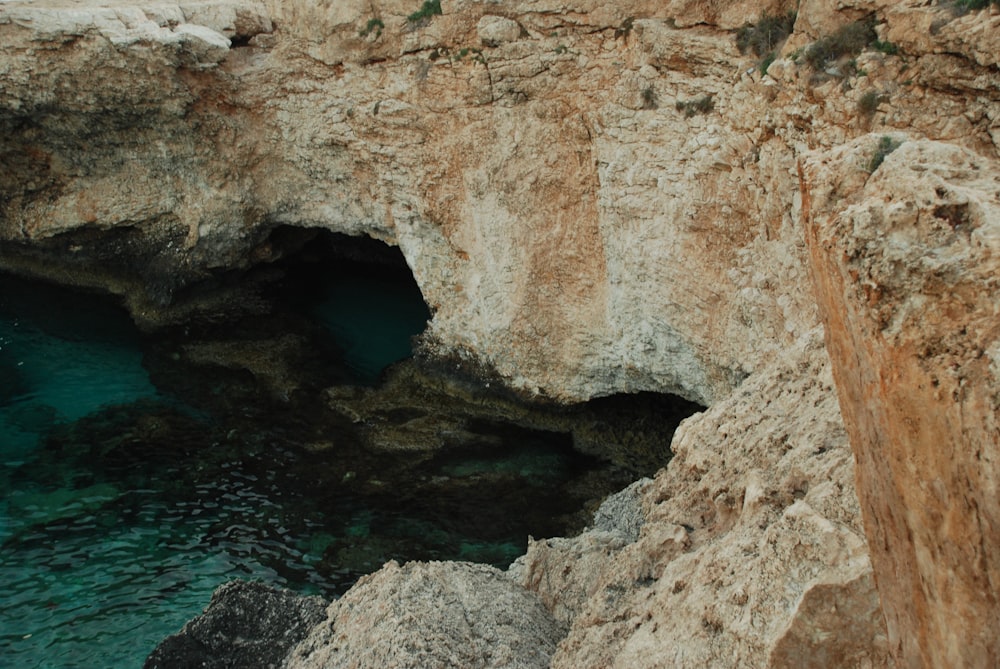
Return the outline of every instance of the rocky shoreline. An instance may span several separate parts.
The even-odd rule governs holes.
[[[518,396],[564,405],[618,393],[671,393],[708,408],[683,422],[670,441],[674,459],[636,494],[644,522],[636,537],[598,524],[576,537],[535,541],[507,575],[464,564],[390,564],[358,584],[285,662],[349,662],[363,657],[448,664],[547,662],[553,667],[730,666],[994,666],[999,662],[1000,520],[996,462],[1000,462],[1000,331],[996,298],[1000,240],[1000,9],[995,2],[852,0],[839,3],[745,0],[731,3],[569,0],[490,5],[464,0],[439,3],[210,0],[202,2],[8,0],[0,5],[0,269],[121,295],[136,321],[153,330],[214,309],[213,294],[192,296],[191,287],[280,261],[316,230],[369,236],[398,246],[433,315],[422,349],[429,360],[460,360]],[[435,637],[426,648],[385,650],[378,614],[393,612],[394,631]],[[425,620],[405,619],[400,597],[423,597],[452,605]],[[503,615],[529,610],[543,621],[529,641]],[[455,636],[437,636],[459,609],[485,616]],[[465,594],[492,587],[510,609],[482,607]],[[331,397],[332,403],[357,401],[356,414],[390,405],[371,397]],[[627,434],[597,433],[592,443],[611,452]]]
[[[539,668],[548,667],[558,644],[567,634],[566,622],[555,616],[531,590],[522,586],[526,566],[522,559],[506,572],[485,565],[457,562],[411,562],[401,566],[393,560],[376,573],[363,578],[341,598],[331,603],[253,582],[233,581],[219,587],[203,614],[189,622],[179,633],[164,640],[148,657],[144,669],[187,667],[282,667],[293,668],[357,666]],[[595,514],[595,523],[588,532],[624,546],[637,540],[642,523],[639,489],[650,482],[647,478],[608,498]]]

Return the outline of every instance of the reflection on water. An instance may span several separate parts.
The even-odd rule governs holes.
[[[234,577],[258,578],[299,591],[334,596],[389,559],[468,559],[504,566],[524,550],[527,535],[551,536],[577,520],[584,500],[624,482],[599,477],[597,463],[575,455],[565,437],[518,430],[496,435],[496,449],[438,454],[372,454],[360,448],[346,427],[308,392],[298,404],[252,404],[255,378],[210,367],[153,374],[169,382],[157,390],[143,364],[170,362],[170,353],[150,354],[124,314],[100,300],[0,277],[0,583],[0,654],[6,667],[137,667],[157,643],[203,609],[215,587]],[[356,287],[349,292],[363,301],[375,298]],[[184,401],[198,401],[197,411]]]

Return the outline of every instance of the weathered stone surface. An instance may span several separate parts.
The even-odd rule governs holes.
[[[852,485],[852,457],[840,419],[826,355],[815,332],[775,365],[747,380],[733,396],[683,423],[674,442],[675,458],[644,491],[645,520],[637,539],[595,528],[576,538],[534,541],[511,573],[536,593],[557,618],[572,625],[553,658],[552,667],[686,667],[719,666],[790,667],[885,666],[887,650],[881,614]]]
[[[565,632],[532,594],[515,584],[501,572],[489,566],[466,563],[409,563],[401,567],[392,561],[377,572],[360,580],[349,592],[329,606],[327,620],[316,627],[288,658],[287,669],[333,669],[339,667],[464,667],[469,669],[504,668],[546,668],[558,641]]]
[[[869,538],[912,537],[915,554],[896,556],[880,543],[873,568],[889,604],[889,652],[907,661],[990,663],[989,623],[947,626],[953,608],[969,619],[995,620],[996,579],[987,556],[1000,553],[990,522],[996,493],[986,465],[976,470],[958,444],[978,444],[984,459],[997,449],[990,407],[994,270],[987,223],[997,220],[983,185],[965,173],[994,174],[1000,154],[996,8],[958,16],[942,3],[877,0],[730,3],[572,0],[503,4],[503,15],[524,29],[517,39],[483,42],[477,28],[495,4],[455,0],[428,21],[410,22],[414,2],[280,0],[146,5],[41,0],[0,3],[0,243],[0,267],[119,292],[140,321],[160,322],[182,288],[221,270],[272,261],[282,253],[269,235],[277,226],[318,227],[398,244],[435,315],[423,346],[430,355],[466,357],[512,387],[567,402],[618,392],[665,390],[714,406],[675,443],[679,457],[650,489],[664,488],[677,506],[653,504],[635,543],[614,532],[531,545],[532,587],[573,630],[555,658],[560,663],[685,663],[879,662],[884,654],[856,512],[836,505],[851,497],[850,458],[833,465],[843,500],[817,482],[797,502],[792,463],[776,455],[783,420],[816,443],[844,443],[839,419],[801,425],[818,407],[835,414],[823,364],[799,348],[819,322],[809,265],[817,271],[840,391],[858,452]],[[916,184],[892,155],[870,179],[865,169],[880,136],[901,133],[951,144],[944,177],[915,154],[925,178],[938,173],[945,195]],[[801,47],[867,16],[898,54],[868,48],[817,73],[803,61]],[[798,7],[795,31],[763,76],[755,57],[737,53],[731,31],[744,23]],[[175,29],[181,24],[199,25],[233,41],[224,58],[199,60]],[[924,458],[929,436],[955,448],[955,459],[903,461],[907,447]],[[947,221],[957,241],[907,239],[936,220]],[[753,444],[771,454],[752,470],[738,451]],[[585,578],[562,572],[566,554],[578,556]],[[884,435],[895,460],[880,462],[873,446]],[[611,556],[625,561],[631,582],[607,568]],[[893,173],[908,180],[898,193],[883,182]],[[940,484],[918,474],[941,464]],[[966,341],[955,355],[932,344]],[[940,581],[950,567],[958,576],[952,591]],[[914,227],[881,234],[889,219]],[[811,262],[802,235],[806,223],[814,242]],[[646,621],[644,597],[661,604]],[[927,307],[934,318],[923,326],[915,316]],[[853,613],[832,620],[827,605]],[[362,36],[373,18],[385,27]],[[854,271],[878,277],[855,284]]]
[[[312,628],[323,620],[326,602],[318,597],[304,597],[256,582],[232,581],[216,589],[204,613],[188,622],[178,634],[168,637],[150,654],[144,665],[144,669],[177,669],[183,667],[210,669],[263,668],[280,666],[283,659],[293,646],[303,640]]]
[[[517,22],[507,18],[498,16],[486,15],[481,18],[477,25],[477,33],[482,44],[488,47],[495,47],[506,42],[512,42],[520,37],[521,29]]]
[[[902,143],[871,175],[861,169],[881,140],[875,136],[806,159],[803,175],[804,208],[813,265],[842,407],[858,463],[858,489],[894,654],[902,666],[985,667],[1000,663],[998,586],[1000,582],[1000,499],[997,495],[997,466],[1000,450],[998,355],[1000,339],[997,293],[1000,282],[1000,168],[978,154],[950,145],[898,136]]]
[[[538,594],[545,605],[562,625],[570,625],[600,584],[603,571],[607,569],[621,548],[638,540],[644,517],[641,505],[641,493],[649,487],[650,479],[642,479],[606,499],[594,514],[593,526],[579,536],[571,538],[553,538],[540,541],[529,540],[528,552],[507,569],[510,576]]]
[[[267,261],[267,232],[278,222],[372,235],[399,244],[435,314],[425,345],[434,352],[467,355],[490,366],[515,387],[571,401],[621,391],[666,390],[705,403],[719,399],[816,322],[796,235],[794,154],[801,145],[831,145],[864,130],[856,112],[859,97],[873,83],[893,101],[879,112],[889,124],[997,150],[987,123],[965,120],[992,116],[988,99],[958,102],[948,89],[959,78],[933,75],[954,61],[966,66],[968,87],[988,80],[989,31],[970,17],[956,20],[920,65],[903,72],[900,59],[866,56],[866,74],[851,91],[836,82],[813,85],[807,68],[781,60],[782,86],[747,75],[729,30],[768,12],[791,10],[790,3],[728,3],[721,9],[695,2],[547,3],[508,8],[496,23],[478,3],[454,3],[425,25],[409,26],[410,3],[310,2],[155,4],[139,9],[120,3],[88,3],[71,9],[50,0],[44,3],[5,2],[0,27],[10,67],[0,77],[0,116],[8,119],[7,152],[37,157],[0,183],[7,201],[0,239],[38,245],[60,233],[126,227],[157,252],[152,272],[85,262],[89,244],[78,241],[76,281],[126,293],[138,315],[155,321],[178,286],[205,276],[211,269]],[[875,10],[885,12],[889,33],[913,14],[861,0],[832,12],[819,2],[800,7],[800,24],[824,31]],[[241,41],[272,29],[272,16],[281,28],[271,37],[234,50],[209,71],[222,52],[195,54],[205,42],[183,38],[195,26]],[[460,54],[480,43],[479,27],[503,23],[506,37],[474,57]],[[674,105],[707,96],[715,103],[710,113],[684,117]],[[169,226],[185,231],[179,242],[167,248],[149,230]],[[976,36],[967,60],[953,54],[952,35]],[[79,125],[89,127],[90,152],[78,152]],[[378,37],[358,34],[376,17],[385,25]],[[51,262],[17,264],[18,270],[44,273]],[[926,81],[928,86],[903,96],[907,80]],[[514,22],[528,35],[508,42]],[[164,288],[144,295],[150,283]]]
[[[619,535],[625,543],[630,543],[635,541],[639,538],[644,519],[641,503],[641,495],[651,481],[644,478],[633,483],[623,490],[605,499],[594,514],[593,529]]]
[[[174,28],[174,33],[180,36],[181,42],[189,53],[189,57],[182,61],[187,67],[210,67],[217,64],[227,57],[231,41],[221,34],[204,26],[192,24],[182,24]]]

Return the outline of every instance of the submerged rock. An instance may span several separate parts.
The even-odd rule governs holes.
[[[393,561],[374,574],[363,578],[342,598],[330,605],[325,623],[318,625],[287,659],[286,669],[332,669],[342,667],[461,667],[468,669],[545,668],[565,632],[534,595],[517,585],[497,569],[484,565],[452,562],[409,563],[403,566]]]
[[[323,619],[325,602],[321,597],[296,595],[289,591],[254,582],[230,581],[217,589],[204,613],[188,622],[180,632],[165,639],[147,658],[143,669],[175,669],[191,667],[213,669],[278,667],[289,650],[307,636],[311,628]]]

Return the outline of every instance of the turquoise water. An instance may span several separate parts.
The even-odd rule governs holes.
[[[22,668],[111,668],[139,666],[157,643],[203,609],[216,586],[232,578],[256,578],[304,592],[335,596],[389,559],[468,559],[504,566],[524,550],[527,535],[552,536],[583,506],[576,489],[595,494],[592,462],[582,464],[565,439],[514,429],[507,435],[490,434],[499,448],[437,455],[368,453],[360,449],[343,422],[315,400],[322,392],[303,392],[298,404],[249,403],[256,393],[255,379],[211,367],[156,368],[185,342],[151,342],[137,334],[126,314],[107,300],[0,277],[0,583],[0,665]],[[399,298],[391,282],[369,283],[338,279],[329,288],[330,303],[313,306],[314,312],[332,327],[357,374],[372,380],[384,365],[408,354],[408,340],[426,321],[426,307]],[[365,315],[377,301],[392,305],[390,316],[372,320]],[[315,451],[317,435],[334,446]]]
[[[344,351],[345,362],[358,376],[361,381],[373,383],[386,366],[412,355],[411,338],[423,331],[430,316],[419,290],[413,283],[390,277],[341,275],[332,277],[325,282],[325,299],[312,311],[332,332]]]
[[[155,396],[156,392],[141,364],[142,355],[138,347],[138,337],[126,316],[111,305],[99,300],[86,300],[78,296],[5,278],[0,289],[0,412],[0,457],[5,466],[17,465],[34,447],[39,437],[54,423],[76,420],[103,406]]]

